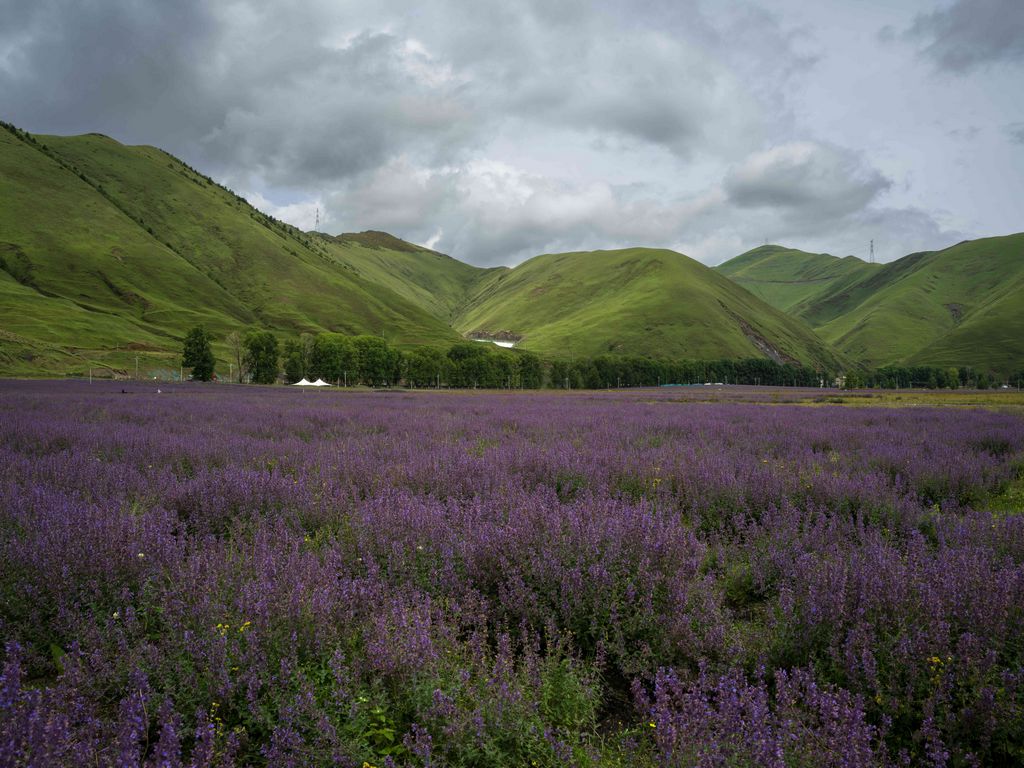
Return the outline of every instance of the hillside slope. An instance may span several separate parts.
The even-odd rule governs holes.
[[[635,247],[624,250],[540,255],[506,272],[491,276],[456,316],[455,328],[466,334],[506,334],[521,337],[520,346],[547,355],[563,357],[617,353],[700,359],[764,356],[814,365],[836,366],[836,355],[802,323],[771,307],[722,275],[677,252]]]
[[[447,323],[451,323],[458,309],[482,282],[497,274],[508,271],[507,267],[487,268],[476,267],[424,247],[408,243],[384,232],[368,231],[321,238],[330,256],[366,280],[385,287]]]
[[[91,368],[123,373],[177,368],[183,334],[200,322],[212,332],[224,370],[229,356],[222,340],[228,332],[264,326],[284,337],[323,330],[381,335],[398,346],[451,344],[463,335],[516,337],[524,348],[559,358],[614,353],[700,359],[757,356],[824,366],[904,364],[965,365],[1005,373],[1024,367],[1024,233],[966,242],[941,251],[916,253],[883,266],[775,246],[758,247],[712,270],[678,253],[641,248],[538,256],[513,269],[476,267],[378,231],[333,236],[299,231],[252,208],[244,200],[158,148],[124,146],[104,136],[36,137],[11,129],[0,131],[0,368],[1,374],[82,373]]]
[[[939,251],[912,254],[887,265],[860,282],[824,293],[797,310],[818,329],[819,334],[843,352],[870,365],[909,363],[949,366],[969,365],[1006,373],[1024,364],[1024,243],[1024,233],[969,241]]]
[[[446,344],[459,338],[446,322],[410,299],[363,277],[331,256],[327,248],[297,230],[273,220],[171,156],[153,147],[128,147],[98,134],[76,137],[30,136],[0,130],[0,327],[0,364],[6,374],[82,371],[87,367],[132,370],[136,354],[143,357],[142,367],[176,366],[182,336],[189,326],[202,322],[219,338],[231,331],[259,325],[286,335],[326,330],[380,334],[397,344]]]
[[[810,253],[777,245],[765,245],[749,251],[719,265],[715,269],[777,309],[794,315],[794,308],[811,301],[816,297],[839,286],[847,285],[865,278],[882,266],[868,263],[853,256],[841,258],[825,254]]]

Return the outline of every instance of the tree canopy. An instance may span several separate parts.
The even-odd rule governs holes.
[[[278,341],[272,332],[255,330],[247,333],[244,339],[244,361],[254,383],[265,384],[271,384],[275,382],[279,373],[278,350]]]
[[[195,326],[187,334],[184,341],[183,350],[182,365],[192,369],[192,376],[194,380],[207,381],[212,379],[214,373],[215,361],[211,346],[210,336],[202,326]]]

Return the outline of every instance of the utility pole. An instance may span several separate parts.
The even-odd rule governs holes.
[[[229,381],[233,381],[233,363],[229,361]]]
[[[135,357],[135,379],[137,380],[139,377],[139,359],[137,354]]]

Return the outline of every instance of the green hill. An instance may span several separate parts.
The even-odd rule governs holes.
[[[777,245],[764,245],[740,255],[716,267],[716,271],[728,277],[776,308],[794,315],[795,308],[836,287],[861,280],[879,269],[881,265],[867,263],[853,256],[840,258],[825,254],[814,254]]]
[[[751,250],[715,268],[779,309],[807,322],[819,335],[848,357],[872,367],[889,364],[915,364],[945,366],[967,365],[1006,374],[1024,367],[1024,233],[964,242],[941,251],[914,253],[884,265],[869,264],[849,256],[843,259],[771,245]]]
[[[616,353],[699,359],[768,356],[781,360],[835,366],[837,356],[802,323],[773,308],[723,276],[684,255],[668,250],[634,248],[625,250],[551,254],[536,257],[510,270],[490,276],[459,312],[454,326],[465,334],[520,336],[522,347],[546,355],[564,357]]]
[[[448,323],[452,322],[457,310],[482,282],[497,274],[509,271],[506,267],[486,269],[473,266],[432,250],[408,243],[384,232],[369,231],[360,233],[323,237],[328,253],[341,264],[367,280],[387,288]]]
[[[825,293],[799,308],[799,314],[817,327],[820,334],[843,352],[870,365],[905,363],[946,366],[965,365],[1006,373],[1024,365],[1024,233],[965,242],[940,251],[913,254],[886,265],[865,280]]]
[[[396,345],[446,345],[466,335],[505,331],[524,337],[523,346],[555,357],[612,352],[707,358],[766,355],[781,360],[833,363],[832,353],[804,327],[771,310],[747,292],[680,254],[640,249],[609,254],[543,256],[513,270],[477,268],[378,231],[334,236],[301,232],[255,210],[237,196],[158,148],[125,146],[105,136],[37,136],[0,130],[0,192],[7,203],[0,211],[0,365],[6,374],[85,372],[86,368],[132,373],[138,356],[140,371],[176,367],[185,330],[202,322],[219,341],[229,332],[260,325],[286,336],[325,330],[381,334]],[[228,353],[221,340],[215,349],[226,368]]]
[[[413,300],[363,276],[316,239],[266,216],[232,193],[157,148],[124,146],[99,134],[74,137],[37,136],[0,130],[0,292],[0,365],[7,375],[44,372],[81,372],[90,367],[119,371],[132,371],[137,354],[143,367],[175,367],[186,328],[203,322],[216,337],[252,326],[267,327],[284,335],[325,330],[381,334],[397,345],[446,344],[459,339],[446,321]]]
[[[213,333],[222,370],[229,360],[223,339],[228,332],[264,326],[285,337],[324,330],[382,335],[397,346],[447,345],[465,336],[517,339],[523,348],[560,358],[615,353],[701,359],[757,356],[831,367],[855,361],[873,366],[891,363],[965,365],[1006,373],[1024,366],[1024,234],[966,242],[942,251],[916,253],[884,266],[770,245],[754,249],[712,270],[674,251],[643,249],[541,255],[515,268],[482,269],[378,231],[332,236],[301,232],[254,209],[239,197],[158,148],[125,146],[96,133],[77,137],[33,136],[6,126],[0,135],[0,372],[9,375],[128,371],[176,368],[185,330],[201,322]]]

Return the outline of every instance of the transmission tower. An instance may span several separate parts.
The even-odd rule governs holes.
[[[320,228],[320,218],[319,209],[317,206],[316,211],[315,226],[314,231],[319,232]]]
[[[870,242],[870,263],[875,263],[874,252],[874,243],[873,238]]]

